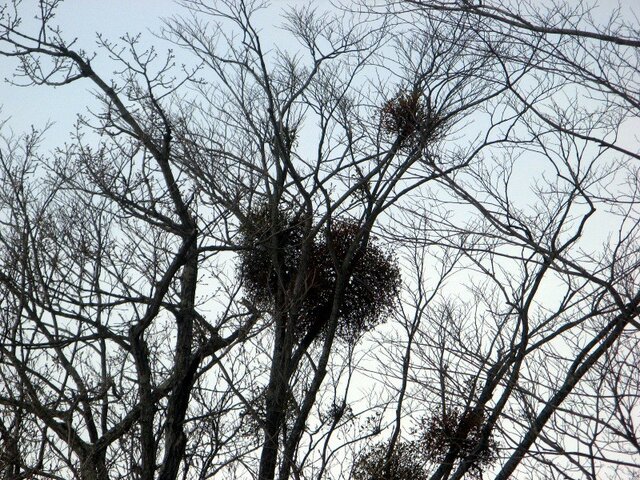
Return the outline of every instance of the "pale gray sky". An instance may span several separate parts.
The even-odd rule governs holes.
[[[108,39],[116,40],[126,33],[141,33],[146,44],[162,43],[155,39],[150,31],[157,31],[161,25],[161,18],[181,13],[182,9],[174,0],[68,0],[62,3],[56,18],[62,29],[66,39],[78,38],[76,46],[90,52],[96,50],[96,33],[102,33]],[[17,133],[23,132],[32,125],[40,128],[49,121],[55,122],[46,138],[54,139],[52,146],[64,141],[73,125],[76,114],[86,112],[87,105],[92,104],[92,97],[88,91],[91,87],[89,80],[72,86],[57,88],[47,87],[31,88],[20,88],[4,83],[0,84],[0,120],[9,120],[7,125]],[[273,7],[263,13],[269,17],[260,19],[264,25],[277,25],[281,23],[278,14],[281,8],[292,2],[287,0],[274,0]],[[0,80],[11,76],[16,64],[15,60],[0,56]],[[620,3],[628,21],[633,23],[632,8],[640,11],[639,0],[621,0]],[[598,4],[603,13],[611,10],[612,6],[618,4],[618,0],[601,0]],[[106,79],[111,77],[111,69],[96,61],[95,66]],[[26,12],[33,8],[34,1],[22,3],[22,9]],[[330,0],[321,0],[314,3],[326,5]],[[273,35],[274,30],[264,33]],[[548,0],[539,2],[543,6]],[[104,51],[99,54],[104,58]]]
[[[67,40],[77,38],[76,48],[82,48],[89,52],[96,50],[96,33],[101,33],[110,39],[116,39],[128,32],[132,33],[141,32],[149,41],[153,41],[148,29],[157,29],[160,24],[159,18],[177,12],[178,8],[172,0],[68,0],[61,5],[56,18]],[[0,87],[1,120],[9,119],[8,125],[18,134],[33,125],[40,128],[49,121],[56,122],[46,137],[55,139],[54,145],[62,142],[72,127],[77,113],[86,112],[86,106],[92,102],[92,95],[87,91],[91,86],[89,80],[75,85],[57,88],[47,87],[32,87],[24,88],[13,86],[4,82]],[[0,57],[0,77],[3,79],[11,77],[16,65],[16,60]],[[22,8],[25,12],[32,7],[28,4],[33,2],[24,2]],[[110,72],[101,72],[108,77]]]

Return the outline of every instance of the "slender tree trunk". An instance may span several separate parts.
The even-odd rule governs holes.
[[[153,421],[155,413],[155,406],[151,394],[151,369],[149,364],[148,349],[145,341],[141,334],[132,340],[132,346],[137,372],[139,385],[138,389],[141,407],[140,419],[141,469],[141,480],[152,480],[154,475],[156,459],[156,445],[154,437],[153,425]]]
[[[265,399],[266,407],[266,413],[264,431],[264,440],[259,469],[259,480],[274,480],[278,457],[279,437],[286,412],[292,339],[291,334],[286,327],[286,318],[280,318],[277,322],[277,330],[269,381]]]
[[[183,268],[181,286],[180,308],[176,317],[177,329],[177,335],[174,367],[177,380],[168,401],[165,431],[165,448],[164,457],[158,479],[163,480],[174,480],[177,475],[185,450],[187,440],[184,431],[184,421],[189,402],[190,394],[194,383],[197,366],[192,363],[194,311],[198,269],[197,245],[195,239],[185,239],[192,243],[186,254],[186,260]]]
[[[617,317],[615,325],[592,353],[587,355],[586,354],[592,345],[587,346],[573,364],[566,376],[565,381],[551,398],[547,402],[545,406],[536,418],[532,426],[525,434],[517,448],[495,477],[496,480],[506,480],[510,478],[540,434],[547,423],[578,382],[618,339],[628,324],[638,316],[640,299],[638,295],[627,307],[627,311]]]

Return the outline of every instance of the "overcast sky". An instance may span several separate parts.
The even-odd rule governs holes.
[[[104,59],[105,53],[98,50],[96,43],[96,34],[101,33],[106,39],[115,40],[127,33],[134,34],[141,33],[143,42],[151,44],[162,45],[166,50],[167,44],[154,38],[153,32],[157,32],[162,25],[161,18],[179,14],[185,10],[173,0],[68,0],[62,4],[56,17],[57,23],[61,26],[64,38],[68,41],[77,38],[74,48],[92,52],[97,51]],[[86,107],[92,103],[92,97],[88,90],[92,88],[91,83],[87,80],[78,82],[74,85],[56,88],[50,87],[16,87],[3,81],[0,87],[0,120],[9,120],[6,125],[19,134],[32,125],[40,128],[50,120],[55,123],[47,135],[48,139],[56,138],[54,145],[62,141],[72,127],[77,114],[86,112]],[[17,63],[14,59],[0,57],[0,79],[11,79]],[[278,4],[286,6],[286,1],[275,1],[274,7],[264,14],[273,17],[272,21],[268,16],[262,20],[273,24],[280,23],[277,13],[280,9]],[[93,63],[97,71],[107,79],[111,78],[111,68],[105,68],[98,59]],[[30,13],[30,4],[35,5],[35,0],[22,2],[22,11]],[[25,26],[31,20],[25,16]]]
[[[62,28],[65,38],[69,40],[77,37],[76,47],[91,52],[96,50],[96,33],[101,33],[107,38],[115,40],[127,33],[142,33],[144,42],[159,43],[148,30],[159,31],[162,17],[169,17],[184,11],[174,0],[66,0],[61,6],[56,19]],[[40,128],[49,121],[55,122],[46,138],[53,140],[52,147],[64,141],[72,127],[76,114],[85,112],[93,100],[87,90],[91,88],[90,81],[81,81],[75,85],[58,88],[47,87],[29,88],[14,87],[5,82],[0,85],[0,120],[9,120],[7,125],[17,133],[23,132],[32,125]],[[292,2],[285,0],[275,0],[259,21],[264,25],[280,25],[278,13]],[[15,68],[15,60],[0,56],[0,78],[10,78]],[[622,0],[621,4],[628,21],[632,22],[631,9],[640,0]],[[610,11],[618,2],[614,0],[601,0],[599,4],[603,11]],[[111,77],[110,69],[101,69],[101,63],[96,61],[95,66],[106,79]],[[274,40],[277,30],[267,29],[264,33],[267,42]],[[36,0],[29,0],[22,3],[22,10],[27,13]],[[328,5],[329,0],[321,0],[314,3]]]

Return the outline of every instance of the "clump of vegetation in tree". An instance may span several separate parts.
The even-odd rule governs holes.
[[[360,227],[354,220],[334,220],[328,229],[324,229],[304,248],[306,229],[302,222],[281,211],[275,214],[268,208],[264,206],[248,214],[241,230],[241,243],[239,273],[243,280],[246,293],[252,302],[264,309],[272,309],[275,305],[277,292],[279,288],[290,296],[293,292],[295,280],[304,267],[304,288],[294,320],[295,334],[300,338],[310,333],[321,334],[331,314],[339,271],[343,266],[352,246],[361,241],[359,237]],[[371,238],[364,244],[359,246],[347,268],[348,282],[338,308],[338,325],[336,333],[338,337],[349,342],[355,342],[362,333],[369,331],[387,316],[396,304],[401,284],[400,271],[394,256],[382,248],[376,239]]]
[[[435,142],[441,138],[445,122],[429,102],[424,100],[422,92],[417,89],[409,92],[401,91],[395,96],[385,102],[381,109],[381,127],[386,134],[393,139],[398,139],[403,147],[422,147]]]
[[[453,408],[444,413],[438,412],[422,419],[414,432],[416,439],[397,442],[391,453],[386,442],[379,443],[364,452],[355,462],[352,476],[353,480],[420,480],[429,478],[429,466],[437,465],[443,462],[450,451],[456,450],[456,458],[470,460],[471,466],[468,474],[473,478],[481,478],[482,470],[496,462],[498,445],[491,434],[486,441],[482,441],[482,428],[485,422],[485,417],[482,413],[472,412],[461,413],[459,409]],[[477,452],[478,445],[482,445]]]
[[[425,455],[430,462],[437,463],[442,462],[451,449],[456,449],[459,458],[466,458],[470,460],[473,466],[470,471],[471,476],[480,478],[480,474],[483,468],[492,465],[497,459],[497,453],[498,445],[492,435],[483,441],[482,432],[486,417],[482,413],[473,411],[469,412],[462,412],[455,407],[444,412],[435,413],[429,417],[422,419],[420,429],[421,433],[420,442]],[[475,450],[480,446],[477,452]]]
[[[419,442],[415,441],[398,442],[389,456],[388,451],[389,447],[386,442],[379,443],[364,452],[357,460],[352,473],[352,480],[426,480],[428,476],[425,467],[424,455],[421,449]]]

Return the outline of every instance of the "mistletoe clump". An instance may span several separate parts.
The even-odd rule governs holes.
[[[279,282],[289,286],[300,262],[300,251],[304,236],[304,228],[302,224],[294,221],[282,211],[272,212],[268,206],[264,206],[256,210],[249,212],[240,227],[239,275],[242,280],[248,297],[258,308],[267,309],[273,305]],[[279,279],[276,264],[280,266],[280,273],[283,278]]]
[[[444,121],[429,102],[424,100],[422,92],[418,90],[407,92],[401,91],[383,104],[380,114],[382,130],[390,137],[394,139],[399,139],[401,146],[407,148],[425,147],[438,141],[442,136],[444,128]]]
[[[303,246],[308,230],[303,223],[282,212],[263,207],[248,215],[241,229],[241,244],[239,272],[249,299],[262,309],[275,308],[278,295],[292,295],[295,280],[301,273],[303,260],[306,266],[304,273],[304,291],[299,299],[293,322],[296,336],[300,338],[308,334],[315,335],[323,332],[331,314],[338,278],[338,270],[345,261],[350,249],[359,239],[360,226],[355,222],[349,220],[335,221],[307,245],[307,256],[303,259]],[[357,249],[351,262],[343,297],[337,310],[338,322],[336,335],[343,340],[354,342],[365,332],[369,331],[387,316],[395,306],[400,288],[400,272],[395,258],[380,247],[374,239]]]
[[[468,458],[473,454],[471,476],[479,478],[483,468],[492,465],[497,458],[498,444],[492,436],[483,441],[482,432],[485,421],[485,417],[482,412],[474,411],[468,411],[463,413],[458,409],[454,408],[442,413],[435,413],[430,417],[422,420],[420,441],[424,452],[428,460],[432,462],[441,462],[452,447],[458,451],[459,458]],[[474,453],[478,445],[482,445],[480,449]]]
[[[397,443],[390,455],[388,451],[389,447],[385,442],[379,443],[368,449],[357,458],[351,475],[352,480],[428,480],[428,475],[419,442],[413,441],[408,441]]]
[[[498,445],[491,434],[484,442],[482,436],[482,430],[486,420],[483,413],[475,411],[468,411],[464,413],[455,408],[444,412],[438,412],[422,419],[413,433],[414,439],[398,441],[390,453],[388,443],[382,442],[366,449],[355,460],[352,472],[352,480],[425,480],[430,477],[429,472],[434,465],[442,464],[451,449],[457,450],[456,458],[471,460],[471,466],[468,473],[470,478],[481,479],[483,470],[497,461]]]

